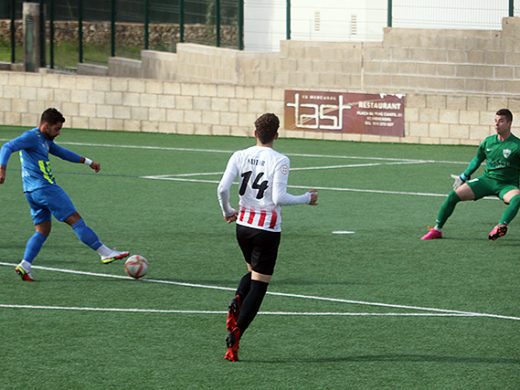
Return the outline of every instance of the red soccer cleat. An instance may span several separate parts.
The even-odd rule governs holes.
[[[23,281],[32,282],[36,281],[33,279],[31,272],[25,270],[21,265],[17,265],[15,268],[15,272],[20,276]]]
[[[497,240],[497,239],[506,235],[508,229],[506,224],[498,224],[500,225],[496,225],[488,235],[488,238],[491,240]]]
[[[442,238],[442,232],[433,228],[431,228],[428,233],[421,237],[421,240],[427,240],[438,239]]]
[[[235,362],[239,361],[238,356],[240,333],[240,328],[236,327],[230,332],[226,338],[226,343],[228,348],[224,356],[224,358],[230,361]]]
[[[230,332],[237,326],[237,322],[240,310],[241,303],[241,299],[240,295],[237,294],[233,299],[228,307],[228,312],[226,322],[226,328],[228,332]]]

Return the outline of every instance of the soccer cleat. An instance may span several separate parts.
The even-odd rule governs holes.
[[[500,225],[496,225],[488,235],[488,238],[491,240],[496,240],[501,237],[505,236],[507,232],[507,225],[503,224],[498,224]]]
[[[35,280],[30,272],[24,269],[21,265],[17,265],[15,268],[15,272],[20,276],[23,281],[31,282],[35,281]]]
[[[229,306],[228,307],[228,312],[226,322],[226,328],[228,332],[230,332],[236,327],[240,309],[241,303],[241,299],[240,295],[237,294],[232,300]]]
[[[421,237],[421,240],[427,240],[438,239],[442,238],[442,232],[433,228],[431,228],[428,233]]]
[[[229,332],[226,338],[226,343],[228,348],[224,356],[224,358],[230,361],[235,362],[239,361],[238,356],[240,334],[240,330],[237,326],[231,331]]]
[[[114,251],[107,256],[105,256],[101,257],[101,262],[104,264],[108,264],[121,259],[125,258],[129,256],[129,252],[127,251]]]

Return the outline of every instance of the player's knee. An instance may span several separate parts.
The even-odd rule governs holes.
[[[509,205],[513,205],[515,207],[520,207],[520,194],[516,194],[508,201]]]
[[[42,235],[46,237],[49,236],[49,235],[51,231],[51,225],[50,221],[46,221],[46,222],[35,225],[35,231]]]
[[[252,271],[251,280],[254,281],[262,282],[267,284],[270,283],[272,276],[272,275],[263,274],[255,271]]]
[[[461,199],[457,193],[455,192],[457,191],[451,191],[448,195],[447,200],[449,203],[454,204],[455,204],[461,201]]]

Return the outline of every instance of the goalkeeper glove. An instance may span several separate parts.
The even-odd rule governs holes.
[[[470,178],[463,173],[459,175],[452,175],[450,176],[454,179],[453,188],[455,190],[461,186],[463,184]]]

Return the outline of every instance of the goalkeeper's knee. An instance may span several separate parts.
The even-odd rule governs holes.
[[[451,205],[454,205],[461,201],[461,199],[456,192],[456,191],[452,190],[448,195],[446,199],[446,202]]]

